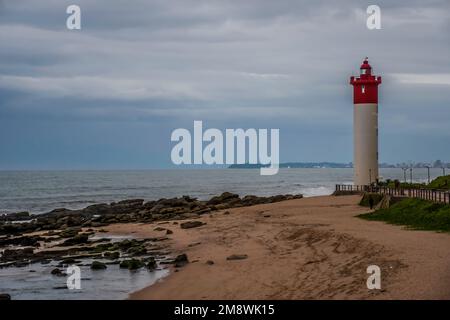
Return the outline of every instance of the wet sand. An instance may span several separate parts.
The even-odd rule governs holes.
[[[151,286],[130,295],[130,299],[450,299],[450,234],[422,231],[405,230],[404,227],[359,219],[355,215],[367,212],[367,208],[357,206],[360,196],[321,196],[220,211],[200,218],[206,225],[190,229],[182,229],[174,222],[146,224],[118,224],[107,227],[108,232],[122,234],[130,233],[146,237],[165,234],[165,231],[154,231],[157,226],[172,230],[167,243],[175,253],[187,253],[190,263],[182,268],[172,269],[172,274]],[[366,284],[367,277],[366,268],[370,265],[378,265],[381,269],[381,290],[368,290]],[[236,260],[226,260],[232,254],[247,255],[248,259]]]

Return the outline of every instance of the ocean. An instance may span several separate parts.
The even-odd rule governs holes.
[[[336,184],[352,184],[353,170],[344,168],[290,169],[280,169],[278,174],[271,176],[261,176],[259,169],[182,169],[160,170],[120,171],[0,171],[0,214],[21,211],[28,211],[34,214],[44,213],[59,208],[79,209],[92,204],[110,202],[133,198],[142,198],[146,200],[154,200],[162,198],[177,197],[184,195],[206,199],[226,191],[237,193],[242,196],[251,194],[261,196],[265,196],[281,194],[302,194],[306,197],[331,194],[334,190]],[[380,169],[380,175],[386,179],[404,179],[403,171],[399,168]],[[414,169],[413,181],[427,181],[427,169]],[[431,179],[442,174],[442,169],[431,169]],[[407,177],[409,182],[409,171]]]

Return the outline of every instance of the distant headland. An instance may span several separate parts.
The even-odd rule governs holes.
[[[352,163],[346,163],[324,162],[289,162],[287,163],[282,163],[278,166],[281,168],[352,168]],[[258,164],[233,164],[228,167],[230,169],[258,169],[266,166],[264,165]]]
[[[346,163],[330,162],[287,162],[285,163],[280,163],[279,168],[353,168],[353,162]],[[422,162],[400,163],[395,164],[383,163],[379,163],[379,168],[411,168],[409,167],[418,168],[425,168],[428,166],[432,168],[450,168],[450,163],[446,163],[440,160],[436,160],[429,163]],[[251,164],[247,163],[245,164],[233,164],[227,167],[230,169],[259,169],[267,166],[260,164]]]

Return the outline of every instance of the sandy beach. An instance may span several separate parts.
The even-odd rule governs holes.
[[[402,227],[363,220],[354,216],[369,210],[357,205],[360,196],[321,196],[219,211],[199,218],[206,225],[190,229],[182,229],[174,223],[128,224],[115,224],[107,228],[110,233],[132,233],[136,236],[146,237],[158,235],[162,232],[153,230],[158,226],[172,230],[168,244],[176,253],[187,253],[190,263],[179,269],[172,268],[171,274],[154,285],[129,295],[131,299],[450,299],[450,235],[436,232],[406,230]],[[368,290],[366,284],[367,277],[366,268],[370,265],[378,265],[381,269],[381,290]],[[230,255],[247,255],[247,259],[235,260],[226,260]]]

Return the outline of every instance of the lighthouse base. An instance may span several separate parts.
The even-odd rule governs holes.
[[[354,185],[368,185],[377,181],[379,176],[378,171],[378,104],[373,103],[354,104]]]

